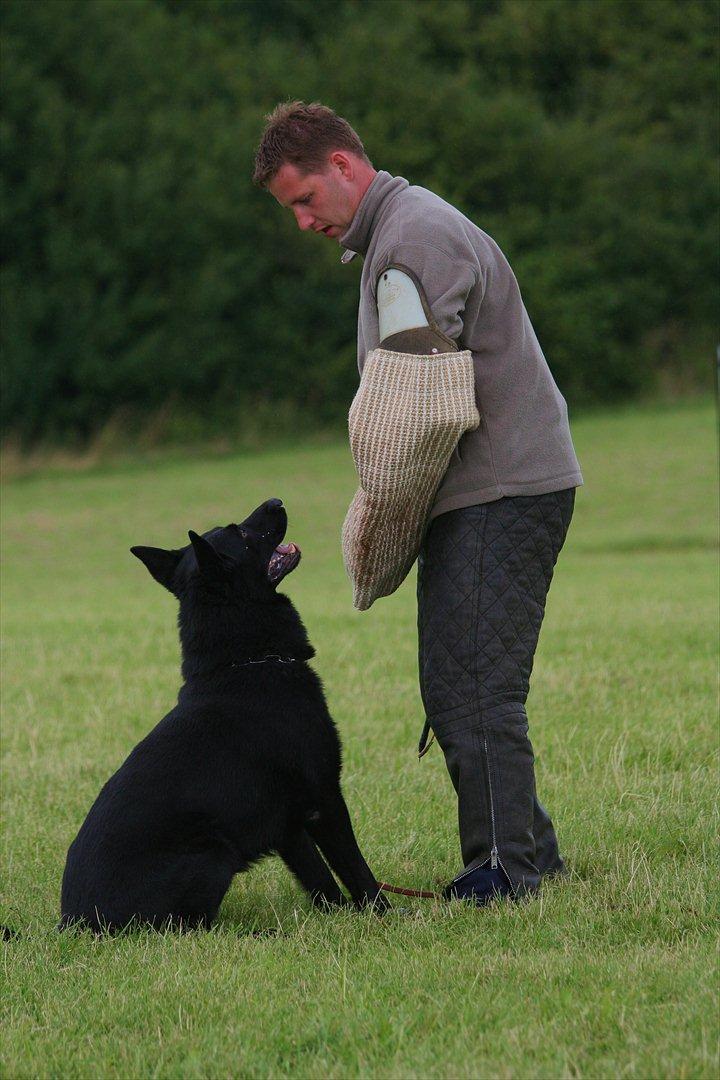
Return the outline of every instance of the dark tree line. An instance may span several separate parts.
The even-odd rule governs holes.
[[[357,128],[375,165],[431,188],[462,209],[497,240],[509,256],[556,379],[573,404],[615,400],[651,391],[660,378],[690,387],[708,380],[715,343],[717,216],[717,3],[710,0],[202,0],[6,0],[2,5],[2,428],[30,439],[87,437],[118,413],[147,418],[169,402],[204,431],[261,404],[323,422],[344,414],[356,384],[354,345],[358,266],[340,267],[336,246],[297,232],[292,218],[249,181],[264,113],[280,100],[295,97],[329,103]]]

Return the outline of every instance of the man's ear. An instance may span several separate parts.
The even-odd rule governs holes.
[[[184,553],[184,550],[168,550],[145,546],[134,546],[130,550],[146,567],[154,579],[171,592],[173,592],[172,584],[176,569]]]
[[[188,535],[191,541],[200,571],[206,578],[211,578],[222,573],[223,565],[220,557],[210,543],[193,531],[189,530]]]

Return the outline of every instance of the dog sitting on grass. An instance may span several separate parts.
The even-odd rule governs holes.
[[[138,745],[102,789],[69,850],[62,884],[60,928],[78,924],[101,933],[145,924],[157,928],[205,928],[211,924],[234,875],[269,853],[278,853],[319,907],[348,904],[327,864],[347,888],[355,905],[383,911],[388,905],[358,847],[340,785],[341,757],[339,738],[326,705],[321,682],[307,662],[315,653],[290,598],[276,592],[277,585],[301,560],[296,544],[283,544],[288,519],[281,501],[273,498],[256,509],[242,524],[216,528],[200,536],[190,531],[190,545],[174,551],[142,546],[131,549],[155,579],[178,598],[183,680],[176,706]]]

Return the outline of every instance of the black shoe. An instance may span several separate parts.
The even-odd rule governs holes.
[[[513,890],[507,877],[501,868],[493,869],[486,867],[477,867],[469,871],[465,871],[457,877],[443,890],[443,894],[446,899],[459,899],[470,900],[479,906],[483,906],[494,900],[504,896],[512,896]]]

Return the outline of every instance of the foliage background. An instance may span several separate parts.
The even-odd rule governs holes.
[[[354,345],[358,266],[339,267],[337,248],[296,231],[293,220],[249,182],[264,114],[280,100],[296,97],[328,103],[357,127],[374,164],[438,191],[494,236],[509,257],[557,382],[573,405],[709,387],[715,347],[717,2],[711,0],[313,0],[6,0],[2,5],[2,315],[3,361],[2,429],[26,440],[87,440],[112,421],[129,432],[149,425],[158,440],[240,429],[249,415],[273,417],[273,424],[333,422],[344,415],[356,381]]]

